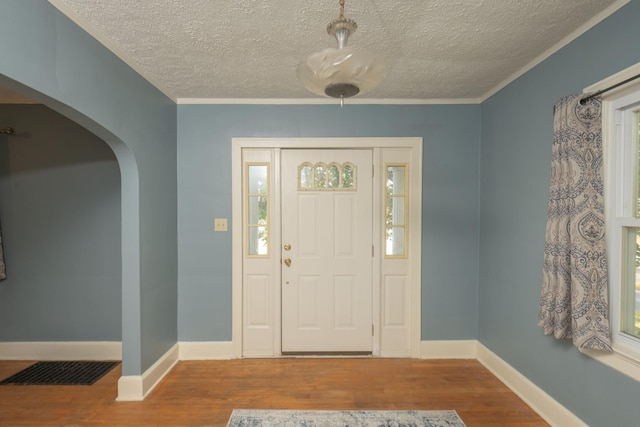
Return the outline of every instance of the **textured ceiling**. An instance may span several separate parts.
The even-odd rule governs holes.
[[[326,25],[340,14],[338,0],[75,0],[48,0],[55,6],[112,50],[171,98],[262,99],[315,98],[296,80],[296,67],[307,55],[335,45],[335,40],[326,33]],[[594,22],[623,4],[624,0],[346,0],[345,15],[358,23],[358,29],[349,40],[350,46],[379,52],[386,57],[391,67],[388,77],[378,88],[367,94],[366,98],[397,99],[481,99],[586,23]]]

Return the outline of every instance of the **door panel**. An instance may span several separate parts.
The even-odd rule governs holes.
[[[281,155],[282,191],[282,352],[371,352],[372,345],[372,152],[368,150],[283,150]],[[302,165],[311,165],[316,174],[313,187],[303,186],[298,178]],[[337,184],[336,172],[340,174],[339,181],[348,187],[343,188]]]

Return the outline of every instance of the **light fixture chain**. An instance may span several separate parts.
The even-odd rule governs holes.
[[[357,25],[355,21],[344,16],[344,6],[345,0],[340,0],[340,16],[336,19],[329,23],[327,27],[327,33],[334,36],[338,39],[339,47],[347,46],[346,45],[348,37],[356,31]],[[346,35],[338,36],[336,34],[338,30],[346,30]],[[338,38],[343,37],[342,41]]]

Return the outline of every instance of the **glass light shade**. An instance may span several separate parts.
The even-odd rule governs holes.
[[[385,78],[387,71],[387,65],[384,59],[374,54],[368,52],[358,51],[349,47],[339,48],[328,48],[308,56],[306,60],[298,66],[297,74],[298,78],[308,90],[322,96],[340,97],[341,95],[346,98],[352,96],[365,93],[373,89]]]

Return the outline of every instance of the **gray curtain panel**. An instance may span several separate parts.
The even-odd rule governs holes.
[[[4,258],[4,254],[2,238],[1,226],[0,229],[0,281],[5,280],[7,276],[6,275],[6,270]]]
[[[574,345],[580,348],[612,351],[609,322],[608,283],[605,234],[602,133],[601,128],[601,103],[596,98],[580,105],[580,95],[571,95],[559,99],[554,108],[554,135],[543,273],[538,324],[546,334],[553,335],[557,338],[572,339]]]

